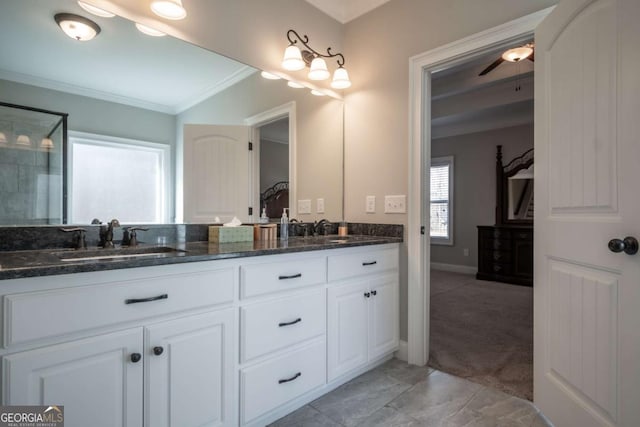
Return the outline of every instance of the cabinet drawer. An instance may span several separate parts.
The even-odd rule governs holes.
[[[233,282],[234,268],[219,270],[149,278],[124,282],[118,282],[89,286],[8,295],[4,297],[4,347],[50,337],[59,336],[125,322],[233,301]]]
[[[353,253],[337,255],[332,255],[328,257],[328,273],[329,281],[333,281],[361,275],[381,272],[387,270],[398,269],[398,252],[397,248],[391,248],[389,249],[376,249]]]
[[[326,257],[320,257],[318,258],[306,258],[298,260],[291,259],[287,261],[269,262],[269,263],[245,265],[240,267],[241,275],[240,279],[241,287],[241,299],[273,292],[289,290],[302,287],[326,283]]]
[[[241,363],[256,357],[303,341],[325,333],[325,294],[324,289],[318,289],[304,294],[246,306],[241,308]]]
[[[499,239],[480,239],[480,245],[481,249],[507,250],[511,248],[511,240],[507,239]]]
[[[248,423],[278,406],[298,397],[313,389],[325,384],[326,376],[325,340],[318,340],[311,345],[241,371],[241,405],[242,423]]]

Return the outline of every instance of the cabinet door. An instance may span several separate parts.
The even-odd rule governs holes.
[[[399,287],[397,274],[390,274],[371,280],[369,284],[371,292],[371,296],[369,299],[369,344],[368,359],[372,360],[384,354],[397,349],[399,342],[399,328],[398,287]]]
[[[145,427],[161,427],[230,426],[235,424],[235,401],[236,397],[234,381],[234,344],[233,309],[227,309],[155,324],[145,328],[146,375],[145,390]]]
[[[143,359],[135,363],[131,361],[131,353],[142,353],[142,328],[137,328],[123,331],[46,347],[5,356],[2,361],[5,394],[3,403],[9,405],[64,405],[65,425],[69,427],[106,427],[121,426],[125,427],[142,425]]]
[[[369,299],[365,295],[368,290],[368,284],[366,280],[360,280],[352,283],[333,287],[328,290],[328,381],[332,381],[339,376],[363,365],[367,362],[367,308]]]

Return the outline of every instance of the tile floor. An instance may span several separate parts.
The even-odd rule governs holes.
[[[540,427],[551,426],[531,402],[501,392],[430,368],[410,365],[396,359],[392,359],[379,367],[358,377],[272,424],[272,427],[345,427],[355,426],[414,427],[420,426],[447,427]]]

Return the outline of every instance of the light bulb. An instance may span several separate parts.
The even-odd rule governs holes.
[[[349,78],[347,70],[342,67],[340,67],[335,70],[331,84],[331,88],[332,87],[336,89],[345,89],[351,86],[351,82]]]
[[[319,57],[313,59],[311,65],[310,70],[307,77],[311,80],[325,80],[329,78],[330,74],[327,68],[327,65],[324,59]]]
[[[282,63],[282,67],[287,70],[292,71],[302,70],[305,66],[300,50],[297,46],[291,45],[286,48],[283,59]]]
[[[187,14],[182,4],[181,0],[156,0],[151,3],[151,10],[157,15],[163,18],[174,20],[180,20],[185,18]]]
[[[149,27],[138,23],[135,23],[136,28],[141,32],[147,35],[154,37],[161,37],[166,36],[166,34],[162,32]]]
[[[266,79],[273,80],[277,80],[281,79],[280,77],[274,74],[270,73],[266,71],[262,71],[261,74],[262,77]]]
[[[114,14],[94,6],[86,3],[82,1],[78,1],[78,5],[83,9],[88,12],[92,14],[100,17],[111,18],[117,16]]]

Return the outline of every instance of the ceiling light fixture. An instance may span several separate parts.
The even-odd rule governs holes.
[[[82,1],[77,1],[78,5],[83,9],[88,12],[92,14],[100,17],[111,18],[116,16],[115,14],[86,3]]]
[[[53,16],[56,22],[64,32],[65,34],[74,39],[80,41],[88,41],[94,38],[101,30],[99,26],[94,22],[88,19],[78,15],[67,13],[60,13]]]
[[[525,46],[509,49],[502,54],[502,59],[511,62],[518,62],[530,56],[534,52],[531,46]]]
[[[149,27],[138,23],[135,23],[136,28],[141,32],[147,35],[154,37],[161,37],[166,36],[166,34],[162,32]]]
[[[306,66],[310,66],[310,70],[307,77],[311,80],[325,80],[329,78],[331,74],[328,69],[325,59],[336,58],[338,67],[334,72],[331,86],[336,89],[344,89],[352,86],[348,74],[344,67],[345,59],[341,53],[331,53],[331,47],[326,48],[326,54],[320,53],[309,46],[309,39],[307,35],[301,37],[295,30],[291,29],[287,33],[287,38],[290,44],[286,49],[283,58],[282,65],[284,69],[291,71],[297,71],[302,69]],[[298,42],[305,47],[302,51],[297,45]]]
[[[182,0],[156,0],[151,3],[151,10],[157,15],[163,18],[173,20],[180,20],[185,18],[187,14],[186,10],[182,5]]]
[[[312,94],[316,96],[323,96],[327,95],[323,92],[312,88],[311,93]]]
[[[304,85],[297,82],[292,81],[288,81],[287,84],[290,87],[295,88],[297,89],[306,87]]]

